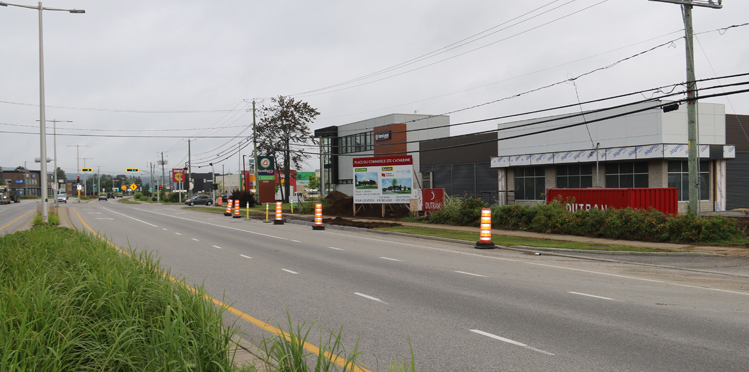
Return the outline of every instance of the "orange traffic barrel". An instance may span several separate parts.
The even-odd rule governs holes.
[[[233,218],[241,218],[240,211],[240,200],[236,200],[234,203],[234,213]]]
[[[316,203],[315,206],[315,210],[314,225],[312,226],[313,230],[324,230],[325,228],[322,221],[322,203]]]
[[[232,212],[231,208],[232,208],[233,201],[232,199],[228,199],[227,206],[226,210],[224,214],[226,216],[231,216],[231,212]]]
[[[284,224],[284,222],[282,218],[282,202],[276,202],[276,208],[274,224],[279,225]]]
[[[484,208],[481,210],[480,227],[480,237],[479,242],[476,243],[475,248],[480,249],[489,249],[496,248],[496,245],[492,242],[491,235],[491,210],[488,208]]]

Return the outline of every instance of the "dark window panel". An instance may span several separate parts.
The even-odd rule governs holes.
[[[638,162],[634,163],[634,173],[648,173],[648,163],[646,162]]]
[[[618,175],[606,175],[605,180],[605,187],[608,188],[619,188],[619,179]]]
[[[649,186],[648,175],[646,174],[636,174],[634,177],[634,187],[639,188],[648,188]]]
[[[633,163],[629,162],[624,162],[626,163],[620,163],[620,174],[625,174],[630,173],[628,174],[634,173],[634,167]]]

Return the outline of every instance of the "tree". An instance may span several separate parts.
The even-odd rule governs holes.
[[[311,174],[309,177],[309,188],[312,189],[319,190],[320,186],[320,181],[316,175],[315,174]]]
[[[265,155],[274,156],[276,160],[276,169],[280,180],[280,164],[283,164],[283,174],[290,180],[284,183],[284,188],[282,192],[282,200],[289,203],[291,168],[292,164],[297,169],[301,168],[303,161],[309,157],[303,146],[316,143],[308,126],[320,113],[306,102],[296,100],[291,97],[279,96],[271,99],[271,105],[262,107],[260,111],[260,119],[256,127],[257,144],[258,150]]]
[[[59,167],[57,167],[56,171],[57,179],[60,180],[65,180],[66,178],[66,174],[64,170],[63,170]]]

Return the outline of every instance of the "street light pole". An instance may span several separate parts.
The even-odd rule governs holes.
[[[34,9],[38,9],[39,15],[39,49],[40,103],[40,171],[43,181],[41,189],[42,207],[42,222],[46,223],[49,222],[48,214],[47,195],[48,180],[46,162],[46,132],[44,79],[43,48],[43,23],[42,10],[66,11],[73,13],[86,13],[82,10],[77,10],[49,8],[44,8],[40,0],[38,7],[0,2],[0,6],[13,6]]]

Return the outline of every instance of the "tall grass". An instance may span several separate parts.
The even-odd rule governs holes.
[[[195,293],[164,278],[159,272],[159,263],[151,254],[131,252],[131,256],[120,255],[103,242],[71,229],[40,226],[29,230],[0,237],[0,350],[0,371],[236,371],[230,351],[233,330],[222,326],[223,311],[205,298],[201,287]]]

